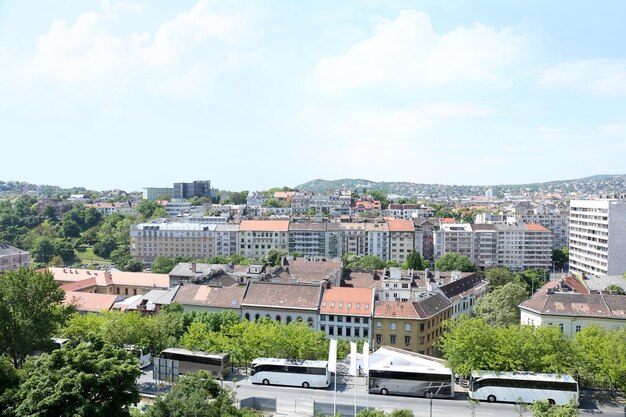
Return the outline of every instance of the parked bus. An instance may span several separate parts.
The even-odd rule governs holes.
[[[566,375],[545,374],[528,372],[504,372],[476,371],[471,374],[469,386],[469,397],[478,400],[485,400],[491,402],[501,401],[506,402],[519,402],[532,403],[539,400],[546,400],[551,404],[565,405],[572,401],[578,406],[579,394],[578,384],[572,376]]]
[[[168,359],[178,361],[179,365],[178,370],[180,374],[188,373],[203,370],[210,371],[213,377],[223,377],[229,372],[230,362],[230,355],[227,353],[208,353],[200,351],[195,351],[179,348],[170,348],[162,351],[159,357],[164,359]]]
[[[328,369],[328,361],[323,361],[301,360],[266,358],[257,358],[252,362],[251,369],[251,382],[255,384],[261,384],[268,385],[272,384],[310,388],[326,388],[330,385],[331,375]]]
[[[385,395],[389,394],[426,397],[441,398],[454,398],[454,375],[450,369],[443,367],[433,367],[402,365],[385,365],[380,367],[372,366],[369,370],[369,392]]]

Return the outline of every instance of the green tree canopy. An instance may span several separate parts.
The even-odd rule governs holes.
[[[104,239],[98,242],[93,246],[93,250],[94,254],[98,256],[103,258],[108,259],[112,252],[116,249],[118,245],[114,237],[110,236],[106,236]]]
[[[176,264],[175,259],[163,256],[157,256],[151,267],[151,271],[154,273],[168,274],[175,268]]]
[[[73,309],[62,304],[65,293],[54,280],[50,272],[38,272],[32,269],[21,268],[16,271],[8,271],[0,274],[0,352],[10,357],[15,367],[20,367],[26,356],[36,351],[40,351],[49,346],[50,338],[57,327],[63,324]]]
[[[211,373],[204,371],[189,374],[180,380],[165,397],[159,397],[151,408],[146,413],[146,417],[192,417],[203,416],[228,417],[261,416],[262,413],[249,410],[241,410],[236,407],[234,396],[229,389],[220,387],[211,377]]]
[[[490,268],[485,271],[485,277],[489,280],[490,288],[495,289],[501,287],[511,282],[520,281],[520,279],[506,267],[493,267],[495,268]]]
[[[59,349],[27,362],[22,372],[22,381],[15,396],[17,402],[13,408],[14,417],[38,416],[81,417],[123,417],[130,416],[128,407],[139,401],[136,381],[141,373],[136,361],[129,352],[106,345],[92,343],[80,344],[74,349]]]
[[[607,292],[612,292],[617,294],[618,295],[624,295],[626,294],[623,288],[617,285],[613,284],[609,285],[603,290]]]
[[[528,297],[525,285],[518,281],[516,282],[510,282],[501,287],[495,289],[490,293],[480,299],[477,304],[475,311],[475,316],[484,320],[490,325],[501,326],[509,326],[519,324],[520,320],[520,311],[518,307]]]
[[[476,267],[468,257],[454,253],[446,253],[440,258],[435,262],[435,266],[436,270],[443,271],[451,271],[472,272],[476,272]]]
[[[413,250],[407,255],[407,257],[403,267],[405,269],[420,270],[424,270],[423,259],[421,255],[417,251]]]
[[[556,268],[564,268],[565,264],[569,261],[569,249],[566,247],[561,249],[555,250],[552,251],[552,261],[553,261]]]

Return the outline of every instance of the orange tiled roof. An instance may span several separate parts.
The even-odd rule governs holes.
[[[89,312],[100,312],[103,310],[110,310],[115,302],[118,296],[114,295],[90,293],[67,291],[65,295],[64,303],[67,305],[74,304],[78,311]]]
[[[414,225],[412,220],[394,219],[387,220],[390,232],[411,232],[415,230]]]
[[[327,314],[338,314],[358,316],[371,316],[373,309],[373,302],[374,288],[369,288],[333,287],[324,291],[320,308],[320,313]]]
[[[526,229],[529,231],[535,231],[548,232],[549,230],[543,226],[539,224],[526,224]]]
[[[289,220],[241,220],[239,231],[282,231],[287,232],[289,227]]]

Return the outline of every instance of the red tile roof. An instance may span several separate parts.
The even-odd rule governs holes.
[[[372,316],[374,297],[374,288],[368,288],[333,287],[324,291],[320,308],[320,313],[325,314],[335,314],[357,316]]]
[[[79,312],[100,312],[104,310],[110,310],[115,303],[118,296],[114,295],[91,293],[67,291],[65,295],[64,303],[67,305],[74,304]]]
[[[543,226],[539,224],[526,224],[526,228],[528,231],[532,231],[549,232],[549,230]]]
[[[393,219],[389,219],[387,222],[390,232],[414,232],[415,228],[412,220]]]

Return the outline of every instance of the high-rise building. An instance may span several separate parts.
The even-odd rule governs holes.
[[[196,197],[204,197],[211,198],[211,185],[210,181],[195,181],[191,183],[173,183],[173,198],[178,199],[184,199]]]
[[[626,272],[626,199],[603,199],[601,200],[571,200],[570,205],[569,251],[569,265],[570,271],[596,276],[603,275],[620,275]]]

